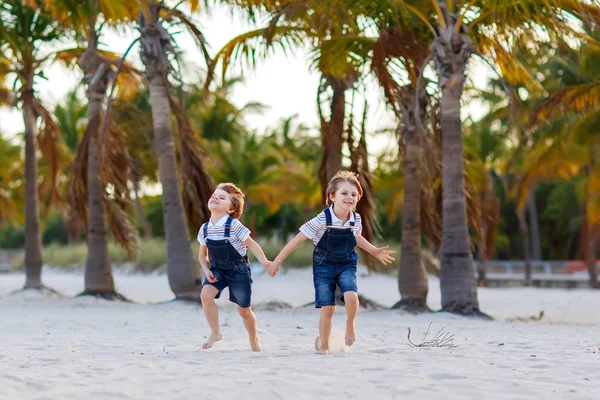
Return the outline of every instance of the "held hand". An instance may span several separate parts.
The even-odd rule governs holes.
[[[396,251],[394,250],[389,250],[389,246],[385,246],[383,247],[378,248],[374,251],[372,255],[385,265],[392,263],[392,262],[396,260],[390,255],[396,253]]]
[[[279,269],[280,268],[280,264],[273,262],[270,266],[268,270],[269,275],[272,277],[274,277]]]
[[[214,275],[211,270],[206,270],[204,271],[207,279],[210,283],[214,283],[218,281],[218,280]]]
[[[261,262],[262,267],[266,270],[268,271],[272,263],[271,261],[267,260],[265,262]]]

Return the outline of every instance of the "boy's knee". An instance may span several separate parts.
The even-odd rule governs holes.
[[[214,292],[217,290],[210,290],[214,288],[212,288],[208,286],[206,286],[202,289],[200,297],[202,302],[207,302],[214,301],[215,298],[217,293]]]
[[[322,316],[323,315],[327,317],[332,318],[335,312],[335,306],[323,306],[321,309]]]
[[[238,311],[239,315],[243,318],[247,318],[251,317],[253,313],[251,307],[238,307]]]
[[[358,303],[359,301],[358,295],[357,292],[351,291],[346,291],[343,296],[344,298],[344,302],[347,303]]]

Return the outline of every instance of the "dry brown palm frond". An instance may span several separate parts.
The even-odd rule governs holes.
[[[131,221],[131,212],[132,206],[127,185],[129,177],[129,156],[126,143],[125,135],[111,124],[107,132],[101,163],[101,177],[104,190],[103,200],[111,230],[117,241],[126,251],[131,260],[136,257],[137,239],[137,230]],[[101,117],[99,114],[89,122],[78,146],[72,173],[68,186],[69,200],[71,210],[76,212],[77,220],[71,222],[76,226],[83,226],[84,232],[88,231],[88,201],[87,168],[88,148],[90,141],[90,137],[94,129],[99,130]]]
[[[104,190],[104,202],[111,230],[116,240],[126,251],[130,259],[135,259],[138,239],[137,230],[132,221],[132,203],[128,186],[130,171],[130,160],[126,135],[111,123],[106,136],[101,162],[102,167],[101,174]]]
[[[179,146],[183,195],[183,204],[191,231],[195,230],[203,222],[209,218],[208,202],[215,186],[213,179],[208,173],[204,164],[204,152],[199,141],[183,108],[175,97],[170,96],[170,104],[176,119],[180,141]]]
[[[35,98],[33,99],[35,111],[41,118],[43,125],[38,136],[38,144],[45,163],[47,164],[48,170],[44,177],[40,186],[40,191],[41,197],[46,199],[47,206],[51,203],[56,206],[63,207],[64,201],[58,189],[58,176],[67,151],[60,129],[47,109]]]
[[[400,101],[399,93],[402,89],[396,80],[394,79],[390,70],[390,64],[392,60],[397,60],[402,64],[402,68],[408,72],[410,80],[415,86],[418,79],[418,72],[422,67],[429,53],[428,45],[424,42],[421,42],[419,37],[413,33],[404,31],[398,27],[392,27],[381,32],[374,49],[371,63],[371,67],[382,87],[387,101],[392,107],[396,114],[400,116],[400,109],[403,105]]]
[[[580,114],[584,114],[599,110],[600,96],[600,82],[594,82],[578,85],[572,85],[561,89],[551,95],[532,111],[527,130],[532,131],[551,120],[563,115],[567,112],[574,112]]]
[[[70,215],[75,211],[77,219],[71,223],[76,226],[82,226],[85,233],[88,229],[87,214],[88,216],[87,191],[87,151],[90,140],[90,126],[95,125],[90,121],[83,134],[78,145],[74,162],[68,186],[69,205],[71,206]],[[96,127],[100,124],[97,121]]]

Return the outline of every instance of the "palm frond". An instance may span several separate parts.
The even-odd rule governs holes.
[[[532,130],[536,129],[541,125],[568,112],[572,112],[585,115],[585,114],[599,109],[600,89],[600,82],[593,82],[584,84],[568,86],[563,88],[552,94],[533,110],[531,116],[528,126]]]

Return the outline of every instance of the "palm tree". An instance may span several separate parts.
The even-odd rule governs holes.
[[[187,28],[196,40],[204,56],[209,60],[203,35],[189,18],[177,8],[169,8],[164,3],[153,0],[141,0],[142,10],[139,17],[138,28],[141,34],[141,56],[145,69],[145,77],[149,87],[154,133],[154,145],[163,193],[162,197],[167,243],[167,263],[169,283],[177,299],[199,300],[200,286],[200,270],[190,247],[190,239],[184,208],[195,213],[189,217],[196,221],[207,220],[209,213],[207,207],[208,200],[213,188],[212,178],[207,174],[202,159],[202,150],[183,107],[171,93],[170,75],[180,80],[172,63],[178,63],[175,50],[176,42],[163,24],[170,22],[175,22]],[[172,110],[175,115],[180,136],[181,171],[185,176],[183,188],[183,203],[181,195],[171,115]],[[193,12],[198,6],[198,1],[188,1]]]
[[[71,206],[78,210],[87,228],[87,237],[88,249],[86,261],[84,295],[100,296],[108,299],[123,298],[115,292],[111,265],[109,259],[106,226],[106,215],[111,221],[111,226],[116,237],[126,250],[131,258],[135,257],[136,238],[135,231],[128,217],[129,198],[127,184],[127,177],[129,173],[127,147],[118,144],[123,141],[122,135],[113,129],[108,130],[109,134],[106,139],[100,136],[100,129],[102,121],[102,109],[110,80],[114,79],[119,57],[107,52],[101,52],[98,48],[99,29],[97,25],[100,16],[111,25],[124,20],[136,10],[137,2],[133,0],[118,2],[99,0],[74,1],[70,0],[44,0],[39,5],[77,33],[86,34],[87,45],[85,49],[76,48],[60,52],[57,58],[62,61],[71,62],[76,59],[84,74],[84,81],[87,85],[87,105],[88,123],[79,147],[71,183]],[[123,73],[120,84],[129,84],[128,90],[136,89],[134,80]],[[106,193],[106,185],[111,185],[112,192],[110,196]],[[133,70],[129,65],[125,67],[130,76]],[[104,141],[110,145],[104,147]]]
[[[44,288],[41,278],[42,262],[42,254],[40,229],[38,184],[37,143],[40,143],[40,149],[49,166],[48,180],[54,196],[58,198],[54,190],[60,162],[59,154],[60,138],[57,127],[50,115],[35,95],[35,82],[38,77],[43,76],[43,67],[49,56],[42,53],[42,49],[62,38],[65,30],[43,10],[32,8],[19,0],[8,0],[0,3],[0,49],[6,60],[8,73],[16,75],[16,82],[18,86],[16,93],[17,102],[22,108],[25,130],[24,138],[25,146],[25,263],[26,282],[23,289],[35,289],[40,290]],[[43,129],[38,131],[38,119],[43,121]]]
[[[462,314],[479,314],[475,275],[467,225],[467,209],[465,193],[461,112],[461,100],[467,74],[467,65],[472,56],[477,54],[490,57],[500,69],[504,77],[514,84],[531,81],[531,77],[511,53],[516,31],[531,40],[539,40],[540,28],[553,36],[573,31],[573,20],[583,20],[589,15],[597,15],[597,6],[581,1],[564,2],[559,0],[540,2],[536,1],[502,2],[493,0],[455,1],[432,1],[428,3],[408,1],[391,1],[396,9],[414,14],[431,30],[434,38],[431,44],[432,56],[435,63],[441,95],[441,117],[443,170],[442,175],[443,199],[443,229],[440,283],[442,292],[442,310]]]
[[[582,256],[588,266],[590,286],[595,289],[599,286],[596,259],[597,226],[600,222],[600,200],[597,187],[600,170],[599,158],[600,154],[600,143],[595,128],[600,121],[600,109],[598,105],[600,77],[595,66],[600,58],[600,53],[594,43],[584,43],[576,50],[563,41],[556,46],[556,54],[544,64],[547,77],[544,81],[544,85],[551,93],[533,110],[529,125],[530,130],[535,130],[537,136],[530,148],[520,169],[522,174],[515,188],[518,203],[523,204],[528,195],[528,189],[541,180],[570,178],[576,180],[580,199],[583,205],[582,216]],[[578,113],[581,118],[574,118]]]

